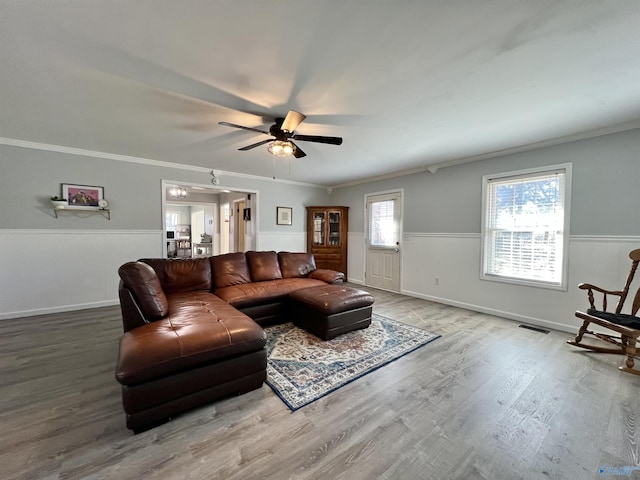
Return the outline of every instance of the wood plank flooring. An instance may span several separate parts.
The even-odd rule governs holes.
[[[373,312],[441,334],[441,338],[293,413],[267,386],[244,395],[223,400],[177,417],[169,423],[135,436],[126,428],[114,368],[121,327],[119,306],[0,321],[0,479],[329,479],[565,479],[569,480],[602,478],[598,469],[634,467],[640,463],[640,378],[617,370],[621,356],[586,353],[564,343],[571,335],[553,331],[547,335],[521,328],[513,321],[369,288],[376,298]],[[640,471],[610,478],[640,478]]]

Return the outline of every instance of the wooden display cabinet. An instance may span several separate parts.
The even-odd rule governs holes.
[[[308,206],[307,211],[307,252],[314,255],[317,268],[330,269],[342,272],[347,276],[347,245],[348,223],[348,207],[340,206]]]

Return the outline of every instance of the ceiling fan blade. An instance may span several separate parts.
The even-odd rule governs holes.
[[[295,135],[290,138],[297,140],[314,142],[319,143],[331,144],[336,145],[341,145],[343,140],[341,137],[318,136],[310,135]]]
[[[263,141],[240,148],[238,150],[242,151],[246,151],[273,141],[273,139],[266,139],[268,140],[263,140]]]
[[[298,125],[307,117],[301,113],[296,111],[290,110],[284,120],[282,124],[281,129],[289,132],[294,132]]]
[[[255,128],[242,126],[240,125],[234,124],[227,122],[218,122],[219,125],[225,126],[242,129],[252,131],[269,135],[270,133],[266,131]]]
[[[290,142],[295,146],[294,157],[297,158],[301,158],[306,156],[306,153],[299,148],[294,142]]]

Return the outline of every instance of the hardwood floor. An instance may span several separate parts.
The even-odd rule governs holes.
[[[293,413],[266,385],[258,390],[211,404],[180,416],[166,424],[136,436],[126,429],[114,367],[121,328],[119,306],[0,321],[0,479],[13,479],[379,479],[601,479],[599,469],[633,467],[640,464],[640,378],[616,370],[623,357],[588,353],[564,344],[571,335],[555,331],[545,334],[520,328],[513,321],[368,288],[377,297],[373,312],[439,333],[443,337]],[[640,470],[616,477],[611,478],[640,478]]]

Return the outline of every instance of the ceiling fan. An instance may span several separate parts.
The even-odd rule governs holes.
[[[256,128],[247,127],[227,122],[219,122],[219,125],[242,129],[265,134],[270,135],[275,138],[264,140],[238,149],[244,151],[269,143],[268,149],[271,154],[281,157],[287,157],[291,155],[300,158],[307,156],[292,140],[306,141],[336,145],[341,145],[343,141],[341,137],[335,137],[311,135],[301,135],[295,134],[295,130],[306,117],[306,116],[299,112],[290,110],[285,118],[276,118],[274,123],[267,131]]]

